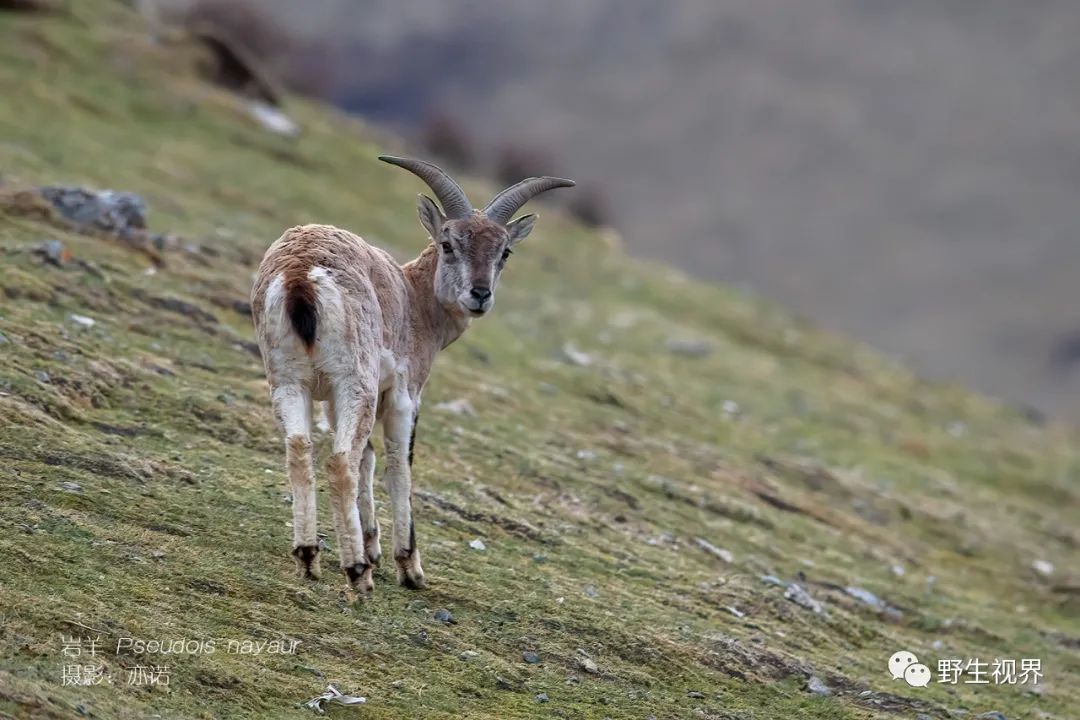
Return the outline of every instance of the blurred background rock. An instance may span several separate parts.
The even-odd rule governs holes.
[[[532,173],[553,172],[577,178],[584,187],[569,210],[590,222],[617,227],[632,252],[662,257],[700,276],[743,285],[819,322],[911,360],[927,375],[953,379],[1056,416],[1080,419],[1080,48],[1080,4],[1066,0],[628,0],[550,0],[540,3],[487,0],[412,0],[394,3],[360,0],[162,1],[165,13],[221,27],[296,90],[323,97],[403,133],[456,169],[487,173],[505,182]]]

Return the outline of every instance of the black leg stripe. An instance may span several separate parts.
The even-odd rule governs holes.
[[[413,465],[414,449],[416,433],[416,429],[418,421],[418,413],[414,415],[414,418],[410,438],[408,454],[408,462],[410,467]]]

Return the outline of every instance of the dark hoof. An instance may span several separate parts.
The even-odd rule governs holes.
[[[412,590],[423,590],[427,589],[427,584],[423,574],[410,574],[399,570],[399,584],[403,587]]]
[[[319,556],[319,547],[316,545],[312,546],[298,546],[292,550],[292,554],[296,562],[297,573],[299,577],[307,579],[317,580],[321,575]]]
[[[401,586],[409,589],[418,590],[427,589],[424,573],[421,567],[418,554],[415,550],[395,559],[397,564],[397,576],[398,582]]]
[[[348,580],[350,588],[358,592],[366,595],[372,592],[374,586],[372,574],[373,568],[370,564],[364,563],[357,563],[342,569]]]

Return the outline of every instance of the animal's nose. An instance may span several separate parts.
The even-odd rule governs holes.
[[[485,286],[473,286],[471,289],[471,295],[473,299],[480,303],[482,303],[491,297],[492,293],[489,287]]]

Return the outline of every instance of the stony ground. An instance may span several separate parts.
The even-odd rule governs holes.
[[[0,14],[0,536],[0,715],[27,717],[302,718],[313,713],[299,705],[331,685],[369,700],[362,708],[331,708],[337,717],[829,718],[1074,717],[1080,704],[1079,438],[1073,429],[1038,426],[1015,410],[951,387],[927,384],[870,351],[808,327],[769,305],[624,256],[603,239],[549,212],[506,270],[497,310],[440,358],[426,397],[417,450],[417,529],[431,588],[419,593],[398,588],[384,569],[372,600],[356,603],[333,572],[314,584],[292,577],[287,484],[245,303],[254,267],[266,246],[288,225],[321,220],[354,229],[405,259],[424,244],[412,204],[419,182],[373,159],[396,143],[320,107],[293,100],[289,110],[304,129],[299,140],[276,137],[251,120],[241,101],[200,81],[187,48],[154,40],[122,2],[94,0],[55,16]],[[136,192],[149,203],[149,232],[118,233],[70,224],[34,188],[66,184]],[[937,661],[947,659],[1041,659],[1039,685],[938,683]],[[888,676],[887,659],[904,648],[934,669],[935,682],[918,689]],[[202,640],[202,653],[162,655],[125,640]],[[65,665],[101,668],[112,681],[86,687],[62,684]],[[140,667],[168,666],[168,685],[128,684]],[[331,526],[323,487],[319,519]],[[477,197],[493,188],[470,182]]]

